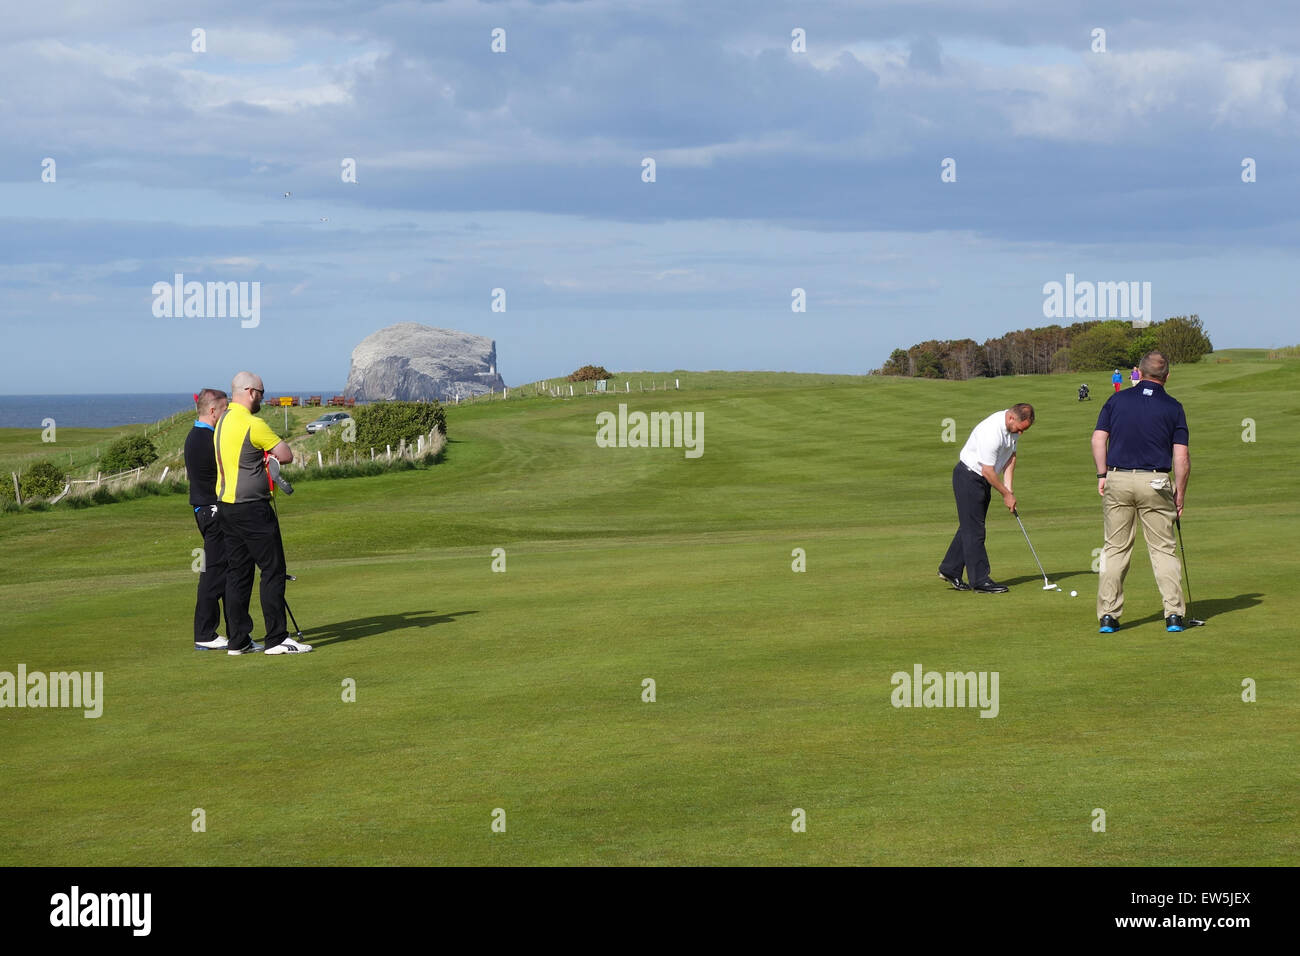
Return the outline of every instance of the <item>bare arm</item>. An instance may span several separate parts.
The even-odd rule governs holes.
[[[991,465],[981,464],[981,474],[989,484],[1001,494],[1005,505],[1010,512],[1015,510],[1017,502],[1009,487],[1003,483]],[[1009,462],[1007,468],[1009,474],[1012,467]]]
[[[1184,508],[1185,497],[1190,471],[1190,457],[1188,445],[1174,444],[1173,449],[1173,465],[1175,485],[1175,501],[1177,516],[1180,518]]]
[[[275,447],[270,450],[269,454],[278,460],[283,464],[289,464],[293,462],[293,453],[289,445],[285,441],[280,441]]]
[[[1109,433],[1102,430],[1094,430],[1091,439],[1091,448],[1097,475],[1104,475],[1108,472],[1106,459],[1107,453]],[[1098,495],[1104,495],[1106,480],[1104,476],[1098,479]]]

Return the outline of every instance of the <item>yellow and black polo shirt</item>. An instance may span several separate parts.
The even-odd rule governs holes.
[[[270,499],[270,494],[263,453],[275,447],[281,440],[264,420],[256,417],[241,405],[232,402],[227,411],[217,422],[214,439],[214,446],[217,468],[217,498],[224,503],[240,503]]]

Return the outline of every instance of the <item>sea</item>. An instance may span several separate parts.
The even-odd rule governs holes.
[[[42,428],[44,419],[52,419],[58,427],[77,427],[104,428],[133,424],[152,423],[180,412],[194,410],[193,394],[165,393],[138,393],[132,394],[18,395],[0,395],[0,428]],[[339,387],[277,391],[273,399],[282,394],[301,396],[321,395],[326,400],[342,392]]]

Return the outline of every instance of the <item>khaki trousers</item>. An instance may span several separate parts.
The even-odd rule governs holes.
[[[1143,533],[1155,578],[1163,600],[1164,615],[1185,615],[1186,609],[1181,584],[1181,566],[1177,556],[1174,532],[1175,509],[1173,481],[1170,474],[1146,472],[1125,472],[1112,470],[1108,473],[1103,499],[1105,545],[1103,550],[1097,600],[1097,618],[1108,614],[1120,619],[1124,606],[1123,584],[1128,571],[1135,537],[1137,520],[1141,520]]]

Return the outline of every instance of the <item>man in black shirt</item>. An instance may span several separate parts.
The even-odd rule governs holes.
[[[1187,421],[1182,405],[1164,391],[1169,369],[1167,357],[1156,350],[1145,354],[1139,366],[1141,380],[1128,390],[1116,392],[1102,408],[1091,440],[1103,510],[1105,541],[1102,557],[1097,604],[1101,634],[1117,631],[1124,604],[1123,583],[1128,570],[1137,522],[1140,518],[1155,578],[1162,596],[1167,632],[1184,630],[1185,601],[1181,585],[1181,567],[1175,549],[1174,523],[1183,511],[1190,468]]]
[[[196,397],[198,416],[185,443],[184,456],[190,488],[189,499],[199,531],[204,541],[194,617],[194,645],[196,649],[225,649],[229,640],[216,632],[221,618],[221,604],[226,588],[226,549],[217,512],[217,470],[214,446],[214,425],[227,408],[228,398],[224,391],[205,388]]]

